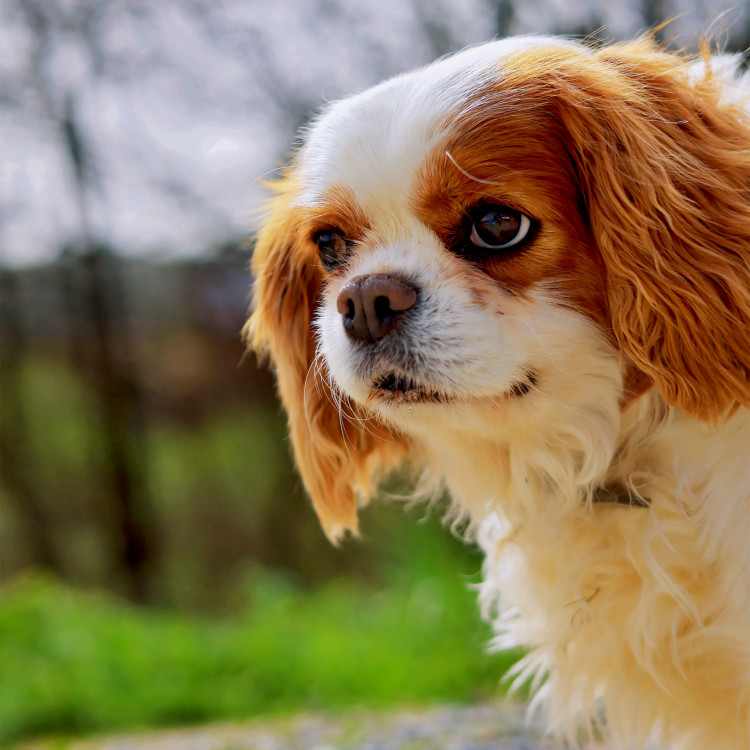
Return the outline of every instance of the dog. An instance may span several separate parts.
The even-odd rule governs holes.
[[[334,542],[357,530],[357,508],[370,499],[383,475],[406,459],[421,471],[420,487],[447,491],[486,555],[479,603],[496,630],[495,646],[527,649],[514,678],[531,686],[551,731],[574,743],[605,735],[614,748],[750,749],[750,147],[749,76],[741,72],[740,56],[668,53],[648,37],[600,48],[564,39],[524,37],[477,45],[329,106],[305,132],[302,145],[278,181],[253,252],[253,310],[245,330],[251,348],[270,357],[288,418],[297,466],[325,531]]]

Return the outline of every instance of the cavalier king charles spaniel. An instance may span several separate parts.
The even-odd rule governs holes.
[[[280,179],[253,252],[254,309],[245,331],[251,346],[271,359],[288,417],[297,465],[325,531],[333,541],[357,529],[357,508],[368,501],[383,474],[407,457],[434,493],[446,489],[486,555],[480,601],[496,632],[497,648],[523,646],[527,653],[515,670],[517,682],[530,682],[552,730],[575,742],[605,732],[614,747],[750,748],[750,82],[739,56],[688,57],[663,51],[650,39],[598,48],[552,38],[512,38],[471,48],[329,106],[304,134],[304,143]]]

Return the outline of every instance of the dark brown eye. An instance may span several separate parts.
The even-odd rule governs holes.
[[[484,203],[479,205],[470,212],[470,216],[473,221],[469,241],[476,247],[496,250],[514,247],[525,239],[531,227],[531,222],[528,216],[520,212],[505,206],[488,204]]]
[[[318,247],[320,257],[323,264],[328,270],[332,270],[338,267],[343,261],[347,255],[348,247],[346,240],[341,232],[336,229],[326,229],[317,232],[313,238]]]

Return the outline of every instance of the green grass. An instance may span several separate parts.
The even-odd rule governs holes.
[[[334,583],[315,591],[301,589],[268,572],[257,571],[246,584],[247,602],[234,614],[210,619],[135,607],[106,595],[76,591],[46,577],[24,577],[0,590],[0,744],[39,734],[77,735],[94,732],[244,718],[256,715],[303,710],[473,700],[498,692],[498,679],[513,660],[511,654],[487,655],[483,648],[490,634],[477,616],[475,597],[459,577],[438,575],[399,581],[381,591],[368,591],[360,584]]]

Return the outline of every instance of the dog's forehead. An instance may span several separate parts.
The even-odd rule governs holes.
[[[390,201],[406,199],[417,168],[442,136],[442,129],[449,115],[472,100],[472,94],[502,76],[503,60],[514,53],[534,47],[564,46],[581,47],[577,44],[550,37],[514,37],[470,48],[418,70],[397,76],[361,93],[334,103],[311,125],[297,159],[301,184],[300,205],[312,206],[320,203],[332,188],[347,188],[364,207],[386,193]]]

